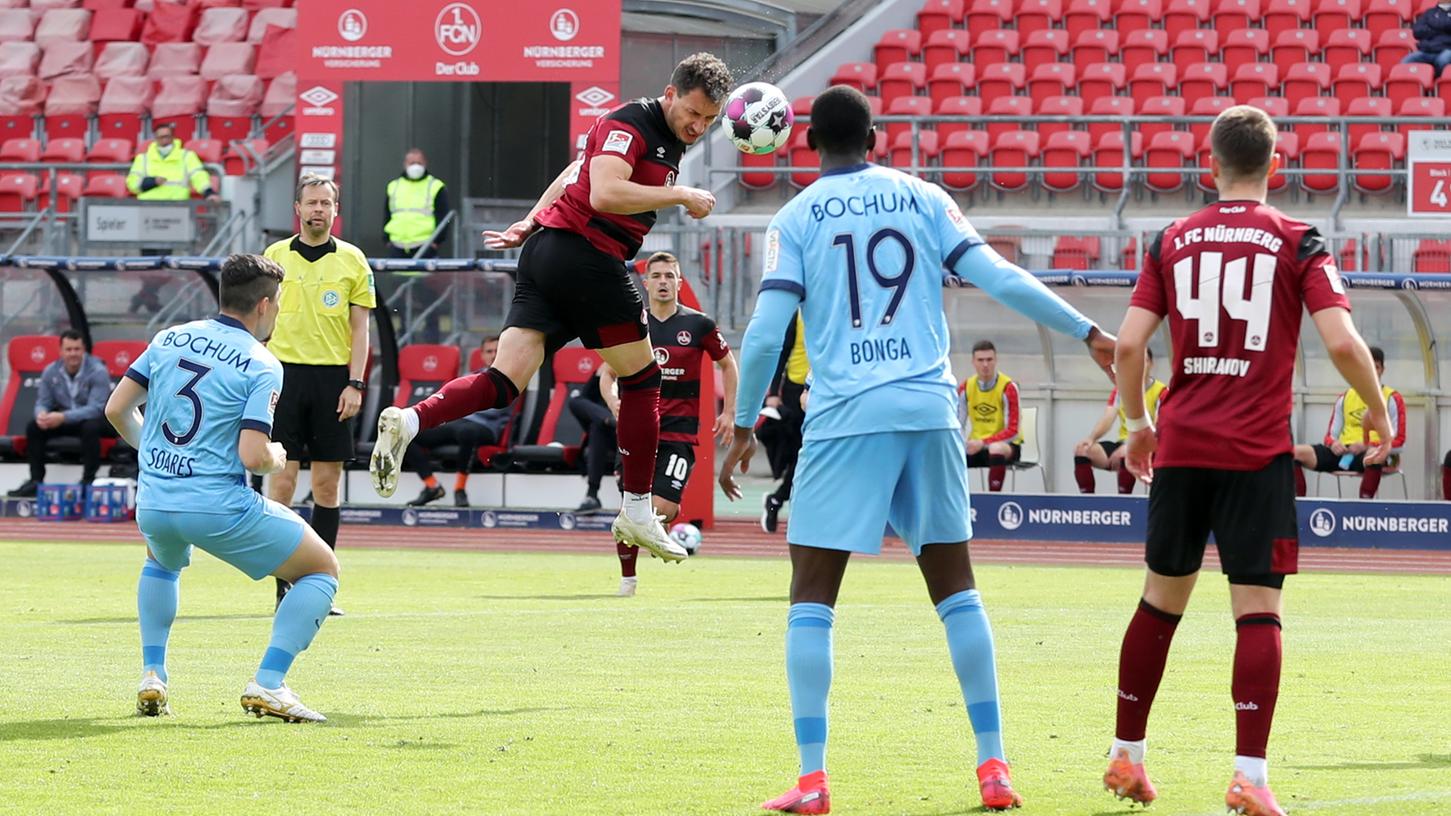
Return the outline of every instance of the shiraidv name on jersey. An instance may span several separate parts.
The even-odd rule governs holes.
[[[1246,377],[1252,361],[1233,358],[1205,357],[1189,357],[1184,360],[1183,369],[1185,374],[1227,375],[1239,377]]]
[[[811,205],[811,215],[817,223],[829,218],[840,218],[849,214],[855,216],[865,216],[899,212],[912,212],[920,215],[922,211],[915,198],[911,196],[898,194],[876,194],[867,196],[830,197],[821,202]]]
[[[896,360],[911,359],[912,353],[905,339],[899,338],[881,338],[850,343],[850,356],[852,365],[875,362],[885,360]]]
[[[213,359],[220,364],[231,365],[239,371],[247,371],[252,360],[251,356],[233,345],[218,341],[205,335],[195,335],[186,331],[173,331],[161,337],[159,342],[162,347],[184,348],[194,354]]]
[[[148,452],[147,469],[153,471],[163,471],[173,476],[185,478],[193,475],[194,458],[182,456],[176,453],[152,447]]]

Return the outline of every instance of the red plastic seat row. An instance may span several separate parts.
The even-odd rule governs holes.
[[[1053,0],[928,0],[917,14],[917,30],[924,35],[951,29],[977,30],[1014,24],[1022,32],[1053,28],[1058,25],[1075,34],[1086,29],[1112,27],[1122,33],[1159,26],[1173,34],[1193,28],[1211,28],[1222,33],[1251,27],[1257,23],[1273,34],[1292,28],[1312,28],[1326,32],[1361,25],[1374,33],[1407,26],[1424,4],[1408,0],[1311,0],[1135,0],[1069,0],[1065,3]]]

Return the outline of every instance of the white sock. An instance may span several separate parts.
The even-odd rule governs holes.
[[[622,512],[632,520],[641,523],[648,523],[654,520],[654,513],[651,494],[647,493],[643,494],[624,492],[622,503]]]
[[[1143,764],[1146,751],[1146,740],[1130,741],[1125,741],[1115,738],[1110,751],[1110,758],[1117,757],[1120,751],[1127,751],[1130,764]]]
[[[1263,758],[1242,756],[1237,755],[1234,762],[1235,770],[1241,772],[1256,787],[1263,787],[1267,785],[1267,759]]]
[[[402,421],[403,429],[407,438],[411,439],[417,435],[419,428],[419,420],[417,412],[411,408],[402,411]]]

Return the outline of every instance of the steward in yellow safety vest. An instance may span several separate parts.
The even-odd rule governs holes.
[[[448,236],[447,225],[435,238],[434,231],[451,210],[444,183],[427,173],[426,158],[421,150],[414,148],[405,153],[403,174],[389,182],[386,189],[385,233],[392,257],[411,258],[427,245],[422,257],[435,257],[439,246],[444,244]]]
[[[134,158],[127,177],[127,189],[140,200],[167,200],[180,201],[189,199],[193,191],[210,199],[216,199],[216,193],[211,186],[211,178],[199,156],[193,151],[185,148],[180,140],[175,139],[173,126],[166,124],[156,125],[152,144]]]

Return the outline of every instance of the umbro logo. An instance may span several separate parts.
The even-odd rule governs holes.
[[[313,106],[323,106],[337,99],[338,95],[332,91],[322,86],[315,86],[299,94],[299,98]]]
[[[667,149],[663,146],[656,147],[657,158],[664,158]]]

